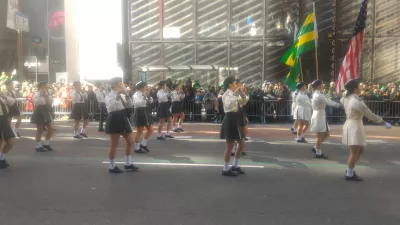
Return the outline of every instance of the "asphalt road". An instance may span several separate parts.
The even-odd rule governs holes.
[[[71,123],[57,121],[55,137],[52,143],[55,152],[35,153],[34,130],[32,125],[24,123],[20,132],[23,137],[7,157],[11,167],[0,172],[0,225],[100,225],[107,224],[116,225],[131,224],[236,225],[266,224],[271,225],[319,225],[324,224],[349,225],[398,225],[400,220],[400,168],[399,127],[388,130],[380,126],[367,126],[368,144],[365,155],[355,170],[366,180],[361,183],[351,183],[344,180],[348,149],[340,143],[341,126],[333,126],[332,136],[323,147],[323,152],[330,156],[329,160],[314,160],[311,150],[312,144],[297,144],[287,125],[250,125],[250,139],[246,147],[248,155],[240,161],[247,174],[239,177],[221,177],[224,141],[218,139],[219,124],[189,124],[185,126],[186,133],[176,134],[176,140],[157,141],[153,138],[148,144],[152,151],[145,155],[134,155],[134,161],[140,168],[139,172],[114,175],[108,173],[107,156],[108,140],[105,134],[97,132],[95,123],[90,124],[88,140],[72,140]],[[123,146],[121,142],[117,160],[123,163]],[[305,137],[312,143],[315,136],[311,134]]]

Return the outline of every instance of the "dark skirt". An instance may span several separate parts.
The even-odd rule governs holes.
[[[9,123],[8,118],[7,116],[0,116],[0,140],[8,141],[10,139],[15,138],[15,135]]]
[[[242,126],[246,126],[248,123],[248,119],[244,111],[243,110],[242,108],[239,112],[241,115],[241,117],[239,119],[239,125]]]
[[[51,107],[50,107],[47,105],[38,105],[40,106],[36,106],[31,118],[30,122],[34,124],[40,125],[41,124],[48,124],[53,122],[54,120],[53,115],[52,117]]]
[[[109,134],[121,134],[132,133],[132,128],[127,115],[127,111],[124,109],[125,110],[116,111],[108,113],[107,119],[106,122],[106,133]]]
[[[173,103],[172,101],[171,111],[172,115],[182,113],[183,111],[183,102],[179,101],[174,101]]]
[[[243,118],[242,114],[239,112],[229,112],[227,113],[226,113],[221,125],[220,136],[221,139],[232,140],[240,140],[244,138],[244,134],[243,131],[242,126],[240,123]]]
[[[164,103],[159,103],[159,104],[157,112],[157,117],[162,118],[168,118],[172,116],[171,114],[170,107],[170,103],[168,102],[162,102]]]
[[[74,103],[72,106],[71,118],[75,120],[87,120],[89,117],[88,111],[86,103]]]
[[[153,124],[152,117],[149,111],[148,107],[141,107],[139,108],[135,108],[132,120],[134,126],[139,127],[143,127],[148,126]]]
[[[17,117],[21,116],[21,114],[19,108],[17,104],[13,104],[15,105],[9,107],[9,109],[8,116],[11,117]]]

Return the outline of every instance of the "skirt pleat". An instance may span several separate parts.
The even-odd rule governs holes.
[[[222,123],[220,133],[220,137],[221,139],[230,140],[240,140],[244,138],[243,130],[241,125],[240,123],[243,119],[243,115],[239,112],[227,112],[229,113],[225,113],[225,116]]]
[[[48,124],[53,122],[54,120],[53,115],[52,117],[51,107],[50,107],[47,105],[38,105],[40,106],[36,106],[31,118],[30,122],[34,124]]]
[[[148,107],[141,107],[139,108],[135,108],[132,120],[134,126],[139,127],[143,127],[148,126],[153,124],[152,117],[148,109]]]
[[[109,134],[121,134],[132,133],[132,128],[128,118],[127,112],[124,108],[124,110],[116,111],[108,113],[108,114],[106,122],[106,133]]]

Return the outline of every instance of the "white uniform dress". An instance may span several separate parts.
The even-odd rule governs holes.
[[[329,128],[328,124],[326,120],[326,105],[331,106],[336,108],[340,107],[340,103],[337,103],[329,99],[318,90],[315,90],[313,94],[312,103],[312,107],[313,111],[312,113],[310,131],[313,132],[329,132]]]
[[[310,121],[312,114],[312,108],[311,101],[307,94],[304,92],[298,92],[298,93],[296,97],[296,106],[294,114],[294,119],[297,120],[303,120]]]
[[[292,92],[292,107],[291,114],[294,118],[295,112],[294,114],[296,107],[296,102],[297,90],[296,92]]]
[[[382,118],[374,114],[357,95],[352,94],[347,97],[342,97],[341,102],[345,108],[346,116],[346,121],[343,127],[342,140],[343,143],[349,146],[366,146],[366,138],[363,126],[363,122],[362,120],[364,116],[370,120],[377,123],[383,122]]]

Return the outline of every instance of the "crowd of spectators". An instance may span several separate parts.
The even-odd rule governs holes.
[[[247,88],[250,100],[245,109],[250,121],[256,121],[269,116],[275,119],[280,117],[286,120],[290,118],[291,112],[291,103],[292,93],[286,85],[280,82],[272,83],[265,81],[261,86],[248,86]],[[167,86],[171,89],[174,82],[178,82],[182,84],[182,88],[186,96],[184,100],[184,105],[185,113],[189,120],[196,121],[202,121],[202,109],[204,109],[207,121],[211,121],[220,122],[223,117],[222,97],[223,91],[221,87],[201,84],[197,81],[193,81],[189,79],[185,81],[173,81],[167,78]],[[386,103],[387,110],[393,110],[394,106],[389,103],[400,101],[400,87],[399,82],[385,85],[372,83],[365,83],[361,84],[363,89],[361,97],[368,102],[372,102],[376,101]],[[70,93],[72,89],[72,84],[55,83],[50,85],[55,99],[55,104],[67,109],[71,107],[70,102]],[[18,97],[25,99],[24,110],[30,112],[34,110],[33,99],[35,88],[34,82],[27,82],[20,83],[15,82],[15,87]],[[88,100],[93,105],[97,105],[96,95],[95,92],[100,85],[105,85],[98,83],[94,84],[86,83],[82,83],[89,96]],[[335,94],[335,82],[326,83],[324,94],[330,99],[335,101],[339,101],[341,97],[341,93]],[[155,102],[152,107],[152,111],[156,113],[157,103],[157,93],[158,89],[157,85],[149,85],[149,92]],[[341,114],[332,109],[328,109],[328,116]],[[0,82],[4,82],[10,78],[3,74],[0,78]],[[311,97],[313,89],[308,84],[307,94]],[[133,93],[135,91],[132,84],[125,86]],[[380,107],[378,114],[386,110]]]

